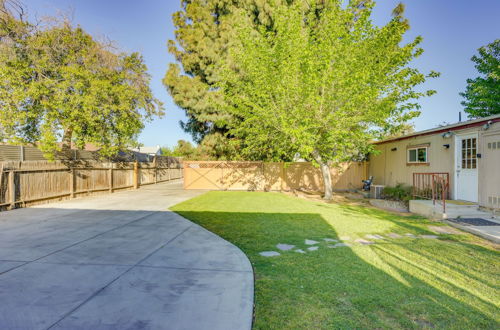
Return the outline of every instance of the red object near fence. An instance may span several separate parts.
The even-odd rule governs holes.
[[[435,206],[436,200],[441,200],[443,207],[443,213],[447,212],[446,211],[446,199],[449,199],[449,173],[443,172],[433,172],[429,173],[413,173],[413,183],[412,194],[414,198],[431,199]]]

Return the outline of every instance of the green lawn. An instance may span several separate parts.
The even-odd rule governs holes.
[[[337,239],[342,236],[348,236],[352,239],[363,237],[367,234],[407,233],[418,234],[434,234],[426,228],[431,222],[419,217],[401,216],[367,207],[341,204],[328,204],[300,199],[277,193],[251,192],[211,192],[172,207],[174,211],[212,231],[241,248],[252,262],[255,273],[255,329],[309,329],[398,328],[448,328],[460,329],[499,328],[499,271],[498,252],[473,235],[440,235],[439,239],[419,239],[407,238],[378,241],[373,245],[354,245],[350,247],[328,248],[323,238]],[[302,254],[287,250],[277,257],[261,257],[258,252],[276,249],[277,243],[287,243],[305,249],[304,239],[322,241],[318,250]]]

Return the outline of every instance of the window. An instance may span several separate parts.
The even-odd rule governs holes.
[[[476,138],[465,138],[467,139],[462,139],[461,151],[462,155],[461,168],[464,169],[476,169],[477,167],[477,153]]]
[[[427,147],[416,147],[414,148],[409,148],[408,151],[408,157],[407,162],[410,163],[428,163],[427,154]]]

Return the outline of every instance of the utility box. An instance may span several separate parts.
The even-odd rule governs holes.
[[[373,183],[370,187],[370,198],[375,199],[381,199],[383,190],[385,187],[385,185],[373,185]]]

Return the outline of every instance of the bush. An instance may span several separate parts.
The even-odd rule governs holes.
[[[408,201],[412,199],[412,187],[401,183],[399,183],[395,185],[397,186],[392,187],[388,186],[384,188],[382,194],[384,199],[394,200],[398,201],[402,201],[406,203],[408,203]]]

